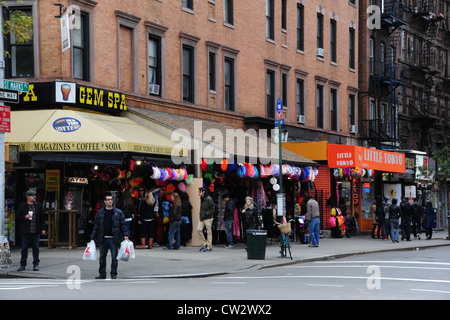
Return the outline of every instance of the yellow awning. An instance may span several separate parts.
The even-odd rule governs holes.
[[[125,117],[121,117],[70,110],[34,110],[30,111],[11,111],[11,132],[5,134],[5,141],[19,145],[19,151],[40,152],[132,152],[163,155],[187,155],[187,150],[177,147],[175,142]]]

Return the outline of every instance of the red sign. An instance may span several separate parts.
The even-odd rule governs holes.
[[[11,132],[11,127],[10,122],[11,124],[10,107],[8,106],[0,106],[0,132]]]
[[[360,168],[377,170],[385,172],[401,173],[405,173],[405,155],[400,153],[390,152],[351,145],[342,145],[328,144],[328,166],[331,168],[339,168],[358,167]]]

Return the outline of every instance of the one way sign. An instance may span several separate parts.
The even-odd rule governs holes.
[[[0,101],[12,103],[18,103],[19,101],[19,92],[16,90],[12,90],[0,88]]]

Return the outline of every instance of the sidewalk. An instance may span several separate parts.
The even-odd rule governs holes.
[[[329,238],[320,239],[320,247],[314,248],[297,242],[291,244],[292,261],[288,252],[287,257],[281,257],[280,248],[276,242],[267,241],[265,260],[259,260],[247,259],[246,244],[240,243],[231,249],[224,248],[222,244],[214,245],[212,252],[200,252],[198,247],[183,247],[179,250],[170,251],[164,250],[162,246],[151,249],[136,250],[136,258],[126,262],[119,261],[118,274],[118,279],[165,277],[175,278],[180,277],[200,277],[214,275],[235,273],[282,265],[338,258],[353,255],[384,251],[415,249],[420,249],[438,246],[450,246],[450,240],[445,240],[449,233],[445,230],[432,233],[434,237],[430,240],[425,240],[424,234],[421,240],[402,241],[395,243],[378,239],[373,239],[368,235],[359,235],[354,237],[337,239]],[[93,279],[98,275],[98,261],[82,261],[84,246],[71,250],[63,247],[51,249],[40,247],[40,271],[32,271],[32,252],[29,248],[27,270],[18,272],[21,251],[19,247],[13,247],[11,250],[12,264],[9,268],[0,268],[0,279],[6,277],[66,279],[74,272],[67,268],[74,265],[80,267],[82,280]],[[110,255],[108,252],[107,265],[107,270],[110,271]]]

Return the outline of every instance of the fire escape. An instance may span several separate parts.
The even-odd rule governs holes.
[[[363,120],[365,127],[366,139],[374,146],[381,149],[382,145],[393,147],[398,146],[399,139],[398,128],[398,113],[397,90],[398,86],[406,84],[406,68],[399,66],[397,56],[399,49],[402,31],[402,27],[407,23],[403,18],[404,14],[404,8],[402,2],[398,0],[385,0],[381,18],[381,30],[374,30],[374,39],[377,39],[374,46],[377,50],[378,55],[371,64],[371,69],[369,83],[369,93],[374,99],[374,108],[369,120]]]
[[[439,56],[437,45],[439,31],[445,19],[443,14],[438,12],[439,9],[438,4],[440,0],[422,0],[419,4],[419,6],[414,8],[414,13],[412,21],[416,26],[422,30],[423,36],[422,48],[418,65],[413,68],[413,78],[420,83],[423,87],[423,95],[422,99],[409,102],[410,112],[412,116],[412,121],[416,128],[420,128],[420,145],[424,148],[430,145],[436,148],[436,142],[433,135],[439,133],[440,122],[443,120],[439,118],[437,99],[437,90],[442,90],[442,86],[445,85],[445,81],[440,82],[438,77],[443,73],[442,76],[447,77],[443,60]]]

